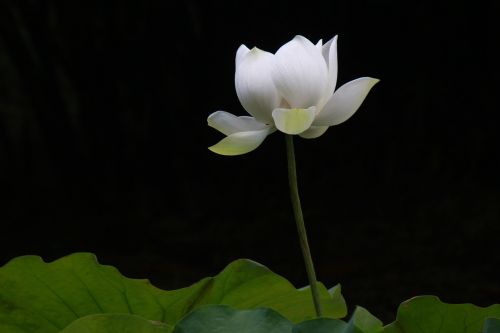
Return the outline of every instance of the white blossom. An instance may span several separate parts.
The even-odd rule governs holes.
[[[252,116],[236,116],[224,111],[217,111],[208,116],[208,125],[222,132],[227,137],[208,149],[216,153],[224,155],[240,155],[251,151],[258,147],[268,135],[278,130],[287,134],[298,135],[304,138],[316,138],[325,133],[328,127],[340,124],[352,116],[360,106],[370,90],[380,80],[368,77],[359,78],[345,84],[336,90],[337,72],[337,35],[323,45],[321,40],[315,45],[303,36],[298,36],[284,45],[274,54],[255,48],[250,50],[244,45],[240,46],[236,54],[235,86],[237,95],[242,106]]]

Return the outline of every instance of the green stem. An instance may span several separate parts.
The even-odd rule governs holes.
[[[298,189],[294,147],[293,140],[293,136],[286,134],[285,136],[286,140],[289,183],[292,205],[302,252],[306,268],[306,270],[310,286],[315,309],[318,317],[322,315],[322,311],[319,296],[315,271],[309,246],[307,236],[304,220],[301,207]]]

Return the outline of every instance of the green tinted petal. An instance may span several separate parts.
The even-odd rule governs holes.
[[[287,134],[298,134],[303,132],[309,128],[314,120],[316,107],[311,107],[307,109],[285,109],[279,108],[274,110],[272,114],[275,124],[278,130]]]
[[[221,155],[225,155],[230,156],[239,155],[247,153],[255,149],[263,142],[267,135],[271,132],[270,129],[262,129],[264,130],[250,131],[240,132],[232,134],[228,136],[209,148],[213,152]]]

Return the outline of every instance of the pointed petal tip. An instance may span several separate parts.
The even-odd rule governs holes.
[[[210,125],[212,119],[217,116],[217,114],[221,113],[223,111],[216,111],[212,113],[207,117],[207,123]]]
[[[237,116],[227,112],[219,110],[215,112],[208,116],[207,120],[208,126],[212,127],[227,136],[238,132],[253,131],[268,129],[270,129],[270,126],[260,122],[254,118],[249,116]]]
[[[208,151],[209,150],[214,153],[219,155],[226,156],[236,156],[241,155],[246,153],[239,153],[229,152],[218,148],[216,143],[216,145],[215,145],[208,147]]]
[[[300,35],[295,35],[293,39],[291,40],[296,41],[303,42],[312,44],[314,45],[309,39],[304,36]]]
[[[214,144],[216,145],[209,146],[207,149],[216,154],[224,156],[235,156],[240,155],[245,153],[238,153],[225,150],[220,148],[219,144]]]
[[[248,51],[249,49],[245,44],[241,44],[238,48],[237,50],[241,50],[239,49],[243,50]]]
[[[216,126],[216,121],[219,116],[223,114],[226,114],[227,112],[218,110],[212,113],[207,117],[207,125],[210,127],[217,129]]]
[[[380,82],[380,79],[377,78],[367,77],[363,79],[367,79],[370,80],[370,84],[369,82],[370,87],[372,87],[379,82]],[[364,78],[359,78],[362,79]]]
[[[356,79],[355,79],[347,83],[351,83],[364,82],[364,83],[367,87],[371,88],[380,81],[380,79],[371,77],[361,77]]]
[[[238,67],[238,66],[245,57],[250,51],[247,46],[243,44],[237,49],[235,58],[236,67]]]
[[[272,53],[266,51],[259,48],[255,46],[248,50],[247,54],[252,56],[257,57],[261,55],[261,54],[265,54],[272,55]]]
[[[229,156],[233,156],[235,155],[231,155],[226,153],[225,152],[218,149],[217,144],[211,146],[210,145],[207,149],[214,153],[219,154],[217,155]]]
[[[220,155],[231,156],[241,155],[250,152],[254,150],[263,142],[267,135],[271,133],[270,129],[266,129],[262,130],[252,131],[239,132],[229,135],[220,141],[216,144],[212,146],[208,147],[209,150]]]
[[[379,82],[379,79],[368,77],[361,77],[345,84],[336,91],[324,107],[320,114],[315,118],[314,125],[319,126],[332,126],[340,124],[350,118],[357,110],[359,108],[374,85]]]
[[[327,48],[329,50],[332,46],[332,44],[336,44],[338,39],[338,35],[336,35],[330,39],[325,43],[324,44],[323,46]]]

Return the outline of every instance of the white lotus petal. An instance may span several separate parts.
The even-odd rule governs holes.
[[[238,49],[236,53],[236,57],[235,62],[236,67],[238,67],[239,64],[243,59],[250,51],[243,43]]]
[[[321,38],[317,43],[316,46],[318,49],[322,50],[323,44],[323,42]]]
[[[307,109],[301,109],[297,108],[289,109],[278,108],[273,111],[272,115],[276,126],[278,130],[287,134],[298,134],[303,132],[309,128],[314,120],[316,108],[314,106]]]
[[[267,135],[271,133],[271,129],[263,129],[265,130],[250,131],[240,132],[234,133],[221,140],[217,144],[210,147],[208,149],[217,154],[231,156],[244,154],[249,152],[255,149],[263,142]]]
[[[236,69],[235,80],[236,91],[240,102],[247,112],[248,112],[258,120],[264,123],[272,123],[272,118],[271,114],[274,109],[279,106],[281,99],[271,77],[271,70],[274,65],[274,55],[268,52],[253,48],[244,57],[238,65]]]
[[[302,138],[309,139],[317,138],[325,133],[329,127],[330,126],[311,126],[310,128],[303,132],[299,134]]]
[[[336,86],[338,71],[337,46],[337,42],[338,36],[336,36],[331,39],[323,46],[322,50],[322,54],[327,64],[328,68],[328,82],[327,89],[319,106],[319,110],[326,104],[333,94]]]
[[[223,111],[216,111],[209,116],[207,120],[209,126],[214,128],[226,135],[229,135],[238,132],[248,131],[252,131],[264,129],[271,126],[258,122],[255,118],[247,116],[236,116],[230,113]]]
[[[353,115],[362,103],[370,90],[379,80],[374,78],[364,77],[349,82],[340,87],[333,95],[320,113],[316,117],[314,121],[314,125],[319,126],[331,126],[339,124],[345,121]]]
[[[272,74],[273,80],[280,94],[292,108],[307,108],[311,106],[316,106],[324,95],[327,88],[328,80],[328,68],[320,50],[306,38],[301,36],[296,36],[293,40],[282,46],[276,53],[276,65],[273,69]]]

